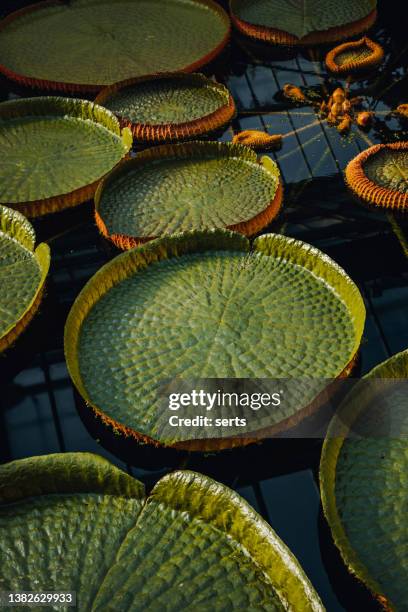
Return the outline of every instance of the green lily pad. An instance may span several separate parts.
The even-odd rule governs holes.
[[[40,244],[35,250],[35,233],[30,223],[20,213],[0,205],[0,285],[2,289],[0,293],[0,352],[9,347],[26,327],[38,309],[50,263],[49,247],[45,244]]]
[[[94,101],[114,112],[122,124],[131,124],[134,136],[138,141],[161,142],[189,138],[215,130],[229,122],[235,113],[235,105],[229,92],[222,84],[217,83],[201,74],[172,73],[174,74],[156,75],[127,80],[103,89]]]
[[[108,176],[99,188],[95,198],[97,222],[103,233],[120,246],[127,248],[152,238],[190,230],[230,227],[250,236],[266,226],[279,211],[282,197],[279,169],[273,161],[266,157],[259,164],[255,152],[243,146],[214,142],[191,142],[193,143],[153,148],[124,163]]]
[[[75,302],[67,320],[65,331],[65,354],[70,374],[79,392],[102,420],[127,435],[169,444],[174,442],[167,434],[162,440],[161,417],[169,411],[160,400],[160,387],[168,379],[245,378],[334,378],[340,375],[354,358],[359,347],[365,319],[364,304],[357,288],[342,270],[324,254],[307,244],[279,235],[266,235],[257,239],[251,252],[248,240],[239,234],[219,230],[210,232],[194,232],[156,240],[120,255],[100,270],[87,284]],[[270,416],[272,425],[293,416],[293,404],[284,404]]]
[[[323,507],[335,542],[349,570],[365,583],[387,610],[404,610],[408,599],[408,558],[406,553],[408,546],[408,534],[406,523],[408,508],[408,396],[406,390],[408,371],[408,350],[394,356],[375,368],[356,385],[341,407],[331,424],[324,444],[321,461],[320,473]]]
[[[20,460],[0,467],[0,504],[2,589],[12,591],[76,591],[79,612],[155,609],[177,611],[184,608],[193,610],[222,609],[280,611],[289,609],[310,612],[324,612],[320,600],[296,559],[267,523],[235,492],[203,475],[187,471],[178,471],[162,478],[147,497],[142,484],[100,457],[85,453],[68,453]]]
[[[88,101],[55,97],[34,98],[15,100],[0,104],[0,148],[4,156],[0,167],[0,203],[11,205],[30,216],[40,215],[80,203],[92,197],[100,179],[114,167],[130,149],[132,138],[127,127],[121,133],[117,119],[107,110]]]
[[[408,194],[408,148],[401,150],[392,150],[388,148],[384,148],[379,150],[375,155],[368,157],[364,165],[365,174],[372,182],[386,189],[393,190]]]
[[[227,42],[229,34],[229,19],[218,4],[208,0],[71,0],[67,2],[46,2],[26,8],[7,17],[0,25],[0,70],[8,76],[24,83],[36,86],[78,91],[94,91],[121,80],[154,73],[194,69],[207,63],[217,55]]]
[[[354,0],[345,0],[341,2],[334,0],[298,0],[294,2],[290,0],[230,0],[230,5],[233,18],[240,29],[251,35],[256,35],[256,28],[260,38],[268,39],[268,29],[270,39],[285,44],[295,44],[303,39],[307,42],[313,43],[335,40],[360,32],[367,28],[371,23],[364,20],[375,18],[376,0],[362,0],[358,2]]]

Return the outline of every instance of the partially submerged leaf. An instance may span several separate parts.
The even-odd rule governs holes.
[[[243,146],[216,142],[193,142],[188,144],[172,145],[153,148],[143,152],[120,166],[101,183],[95,198],[97,224],[104,235],[122,248],[131,248],[152,238],[197,229],[227,228],[234,229],[248,235],[253,235],[268,224],[278,213],[282,199],[282,191],[279,169],[273,161],[268,167],[258,161],[255,153]]]
[[[120,130],[118,121],[113,114],[103,108],[85,100],[54,97],[40,97],[10,101],[0,104],[0,146],[3,155],[0,171],[0,203],[9,205],[32,217],[52,212],[81,203],[93,196],[99,180],[117,164],[129,151],[132,139],[128,129]]]
[[[130,79],[105,88],[99,93],[95,101],[115,113],[122,125],[130,125],[136,140],[144,142],[163,142],[190,138],[216,130],[228,123],[235,114],[235,105],[229,92],[222,84],[217,83],[201,74],[174,73]]]
[[[373,593],[387,610],[404,610],[408,599],[408,558],[406,553],[408,546],[408,533],[406,520],[408,511],[408,396],[406,390],[408,371],[408,350],[392,357],[375,368],[358,383],[344,401],[329,428],[323,448],[320,469],[320,477],[323,508],[335,542],[349,571],[356,575]]]
[[[346,0],[340,1],[334,0],[230,0],[231,12],[234,24],[244,33],[251,36],[275,43],[288,45],[303,44],[315,44],[333,41],[357,34],[371,26],[376,17],[376,0]]]
[[[27,7],[10,15],[0,23],[0,71],[23,84],[66,91],[95,91],[121,80],[159,72],[193,70],[211,61],[227,43],[229,35],[229,19],[220,6],[211,0],[69,0],[69,2],[44,2]]]
[[[122,254],[105,266],[90,280],[76,300],[67,320],[65,331],[65,353],[70,374],[78,390],[96,416],[119,433],[152,443],[169,445],[174,442],[169,433],[162,434],[163,418],[169,414],[160,394],[163,382],[177,378],[281,378],[290,377],[326,379],[339,377],[354,358],[359,346],[364,325],[365,308],[357,288],[342,270],[324,254],[307,244],[279,235],[266,235],[257,239],[251,253],[249,242],[239,234],[219,230],[210,232],[191,232],[157,240]],[[270,415],[269,426],[278,425],[291,418],[296,419],[304,405],[283,405]]]
[[[158,609],[176,612],[185,607],[193,609],[254,609],[274,611],[297,610],[308,612],[324,612],[320,600],[296,559],[275,533],[244,500],[231,490],[203,475],[186,471],[179,471],[164,477],[146,497],[143,485],[100,457],[84,453],[68,453],[20,460],[0,467],[0,505],[2,588],[11,591],[76,591],[79,612]]]
[[[41,300],[45,281],[49,269],[50,259],[49,249],[47,245],[41,243],[35,250],[35,234],[31,225],[20,213],[0,205],[0,352],[9,347],[23,331],[31,320],[38,308]]]

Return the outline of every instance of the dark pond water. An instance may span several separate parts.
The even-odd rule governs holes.
[[[279,162],[285,185],[285,207],[279,219],[269,228],[314,244],[339,262],[358,284],[365,298],[368,316],[361,353],[361,373],[365,372],[384,359],[408,346],[407,222],[389,214],[370,211],[354,203],[345,189],[342,173],[348,161],[360,151],[374,143],[406,139],[401,122],[390,112],[399,102],[408,102],[406,17],[397,2],[380,2],[379,20],[370,34],[386,49],[386,61],[372,79],[351,84],[352,89],[365,96],[369,108],[375,111],[374,126],[368,133],[355,128],[346,139],[318,119],[312,107],[295,108],[283,101],[279,93],[283,85],[288,82],[320,92],[333,89],[341,83],[327,77],[321,60],[306,53],[272,58],[268,49],[235,37],[228,51],[221,60],[207,70],[230,88],[238,107],[238,115],[232,127],[218,137],[231,141],[233,131],[252,128],[285,134],[282,151],[271,156]],[[48,241],[52,249],[53,261],[48,293],[40,314],[20,341],[1,361],[0,461],[60,451],[92,451],[101,453],[151,486],[168,468],[166,458],[141,456],[126,464],[93,440],[79,417],[63,356],[62,341],[63,324],[72,302],[84,284],[102,264],[117,253],[98,236],[92,217],[91,203],[74,210],[35,223],[39,239]],[[350,578],[337,557],[321,512],[316,476],[320,451],[320,441],[287,440],[284,447],[268,443],[254,450],[245,451],[231,459],[225,456],[198,459],[180,458],[179,465],[205,472],[235,488],[265,517],[297,556],[329,611],[376,609],[368,594]],[[4,99],[33,94],[1,79],[0,98]],[[5,13],[25,3],[7,2],[0,9]]]

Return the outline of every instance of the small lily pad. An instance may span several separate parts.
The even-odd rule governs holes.
[[[215,142],[193,142],[188,144],[167,145],[150,149],[123,163],[102,182],[95,196],[96,220],[101,232],[121,248],[130,248],[157,237],[196,229],[229,228],[251,236],[267,225],[278,213],[282,200],[282,189],[279,170],[275,162],[266,157],[259,164],[256,154],[244,146]]]
[[[376,145],[367,149],[361,153],[349,163],[346,169],[346,180],[349,186],[362,201],[370,205],[394,209],[402,212],[408,208],[408,142],[398,142],[390,144]]]
[[[118,118],[122,126],[130,125],[136,141],[158,143],[167,141],[184,140],[219,129],[230,121],[235,113],[235,104],[228,90],[222,85],[200,74],[175,73],[175,74],[156,75],[127,80],[103,89],[94,101],[111,110]]]
[[[329,52],[326,57],[326,65],[329,70],[336,74],[347,74],[355,72],[366,71],[375,68],[381,64],[384,58],[384,52],[381,46],[367,37],[364,37],[359,40],[345,43],[336,47]]]

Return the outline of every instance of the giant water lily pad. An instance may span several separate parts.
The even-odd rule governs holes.
[[[0,205],[0,352],[9,347],[24,330],[38,309],[42,298],[45,280],[49,269],[50,261],[50,254],[48,246],[43,243],[35,248],[35,233],[30,223],[20,213]]]
[[[282,190],[278,166],[266,156],[258,163],[256,154],[246,147],[216,142],[193,142],[188,144],[170,145],[150,149],[121,165],[107,177],[98,190],[95,198],[97,223],[102,233],[121,248],[131,248],[152,238],[189,230],[228,227],[251,236],[267,225],[278,213],[282,200]]]
[[[100,92],[95,101],[115,113],[122,125],[130,125],[136,141],[145,142],[163,142],[190,138],[216,130],[229,122],[235,113],[235,105],[229,92],[222,84],[217,83],[201,74],[193,74],[175,73],[130,79],[105,88]]]
[[[171,432],[162,428],[168,415],[168,406],[162,403],[161,391],[165,382],[173,379],[262,378],[333,379],[343,374],[358,350],[364,325],[365,309],[359,290],[342,270],[324,254],[307,244],[278,235],[266,235],[256,239],[251,252],[248,240],[239,234],[219,230],[210,232],[194,232],[156,240],[120,255],[100,270],[87,284],[75,302],[67,320],[65,331],[65,353],[70,374],[78,390],[96,417],[119,433],[152,443],[173,445],[180,433],[173,427]],[[292,403],[284,403],[270,414],[269,425],[291,424],[303,407]],[[224,440],[224,446],[237,445],[237,440]],[[211,440],[200,440],[206,449]]]
[[[361,380],[346,399],[331,424],[324,444],[320,469],[323,508],[331,529],[334,540],[349,570],[365,583],[387,610],[405,610],[408,599],[408,533],[406,520],[408,511],[408,396],[406,387],[408,374],[408,350],[394,356],[377,367]]]
[[[332,0],[230,0],[230,5],[233,22],[238,29],[246,35],[279,44],[290,45],[303,45],[324,43],[334,41],[357,34],[369,28],[376,19],[376,0],[362,0],[358,2],[354,0],[345,0],[341,2]]]
[[[212,60],[226,44],[229,34],[229,19],[220,6],[211,0],[70,0],[69,2],[45,1],[13,13],[0,23],[0,71],[12,78],[29,85],[76,91],[95,91],[121,80],[158,72],[192,70]]]
[[[367,149],[361,153],[349,163],[346,169],[346,181],[353,192],[366,204],[403,211],[407,211],[408,205],[408,142],[397,142],[392,144],[376,145]]]
[[[329,70],[336,74],[347,74],[355,72],[371,70],[381,64],[384,58],[384,51],[380,45],[367,37],[364,37],[359,40],[351,42],[344,43],[336,47],[329,52],[326,57],[326,65]]]
[[[85,453],[67,453],[20,460],[0,467],[0,504],[2,588],[11,591],[75,591],[79,612],[158,609],[176,612],[183,608],[196,610],[215,609],[324,612],[320,600],[296,559],[268,524],[235,492],[202,474],[186,471],[178,471],[162,478],[147,497],[142,484],[100,457]]]
[[[133,139],[127,127],[121,132],[117,118],[106,109],[85,100],[51,97],[34,98],[15,100],[0,104],[0,147],[2,154],[0,165],[0,203],[9,205],[32,217],[52,212],[84,202],[93,196],[100,179],[112,169],[129,151]]]

